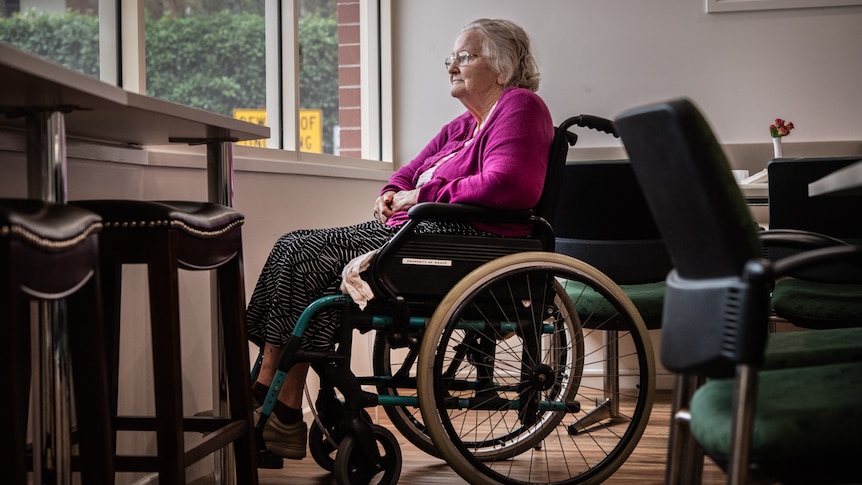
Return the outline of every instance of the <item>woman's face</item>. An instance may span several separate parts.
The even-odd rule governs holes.
[[[451,86],[450,92],[453,97],[457,98],[467,105],[471,103],[491,99],[495,101],[503,87],[502,76],[494,71],[488,59],[483,56],[481,36],[476,30],[468,30],[460,35],[456,40],[453,47],[453,55],[456,56],[463,51],[479,57],[471,57],[463,63],[456,61],[451,64],[448,69]]]

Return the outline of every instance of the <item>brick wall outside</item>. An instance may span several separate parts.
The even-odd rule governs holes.
[[[340,132],[340,142],[339,155],[347,157],[361,158],[361,128],[360,103],[361,99],[360,76],[360,5],[358,0],[337,0],[338,45],[339,120]]]

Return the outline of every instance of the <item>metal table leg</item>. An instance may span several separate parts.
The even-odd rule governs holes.
[[[31,349],[31,359],[33,363],[32,382],[31,386],[33,423],[33,484],[47,483],[65,485],[71,484],[70,401],[70,389],[71,373],[68,351],[64,302],[60,300],[33,304],[36,308]],[[28,197],[56,203],[67,203],[65,119],[63,111],[27,111],[26,122]]]
[[[227,206],[233,206],[233,143],[236,139],[220,138],[202,139],[170,138],[171,143],[207,144],[207,171],[208,201]],[[215,274],[211,280],[211,295],[213,321],[212,325],[214,416],[224,416],[229,414],[228,394],[223,341],[222,340],[224,323],[218,302],[218,281]],[[236,464],[233,454],[226,449],[215,452],[216,467],[215,472],[216,483],[222,485],[236,485]]]
[[[207,147],[208,195],[209,201],[228,206],[233,206],[233,143],[229,141],[209,141]],[[214,410],[217,416],[225,416],[229,414],[229,406],[223,341],[222,340],[224,323],[218,302],[218,280],[214,274],[211,278],[211,295],[213,321],[212,328]],[[233,454],[227,449],[222,449],[215,453],[216,468],[215,473],[216,483],[223,485],[236,485],[235,462]]]

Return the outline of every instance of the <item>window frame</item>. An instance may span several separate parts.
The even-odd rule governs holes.
[[[770,10],[782,9],[815,8],[862,5],[862,0],[707,0],[706,8],[708,13],[715,13],[741,11]]]
[[[359,0],[361,21],[360,26],[361,46],[360,57],[361,95],[362,159],[299,151],[299,71],[298,0],[265,0],[267,120],[272,135],[265,147],[242,147],[242,152],[252,158],[258,153],[266,159],[272,159],[271,154],[263,155],[258,150],[279,150],[278,159],[338,167],[393,171],[393,151],[391,37],[391,0]],[[102,80],[136,93],[146,94],[146,74],[144,8],[143,2],[138,0],[99,0],[100,39],[100,76]]]

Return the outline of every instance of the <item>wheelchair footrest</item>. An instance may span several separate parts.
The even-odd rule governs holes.
[[[258,468],[265,469],[282,469],[284,465],[284,459],[268,450],[258,450]]]

